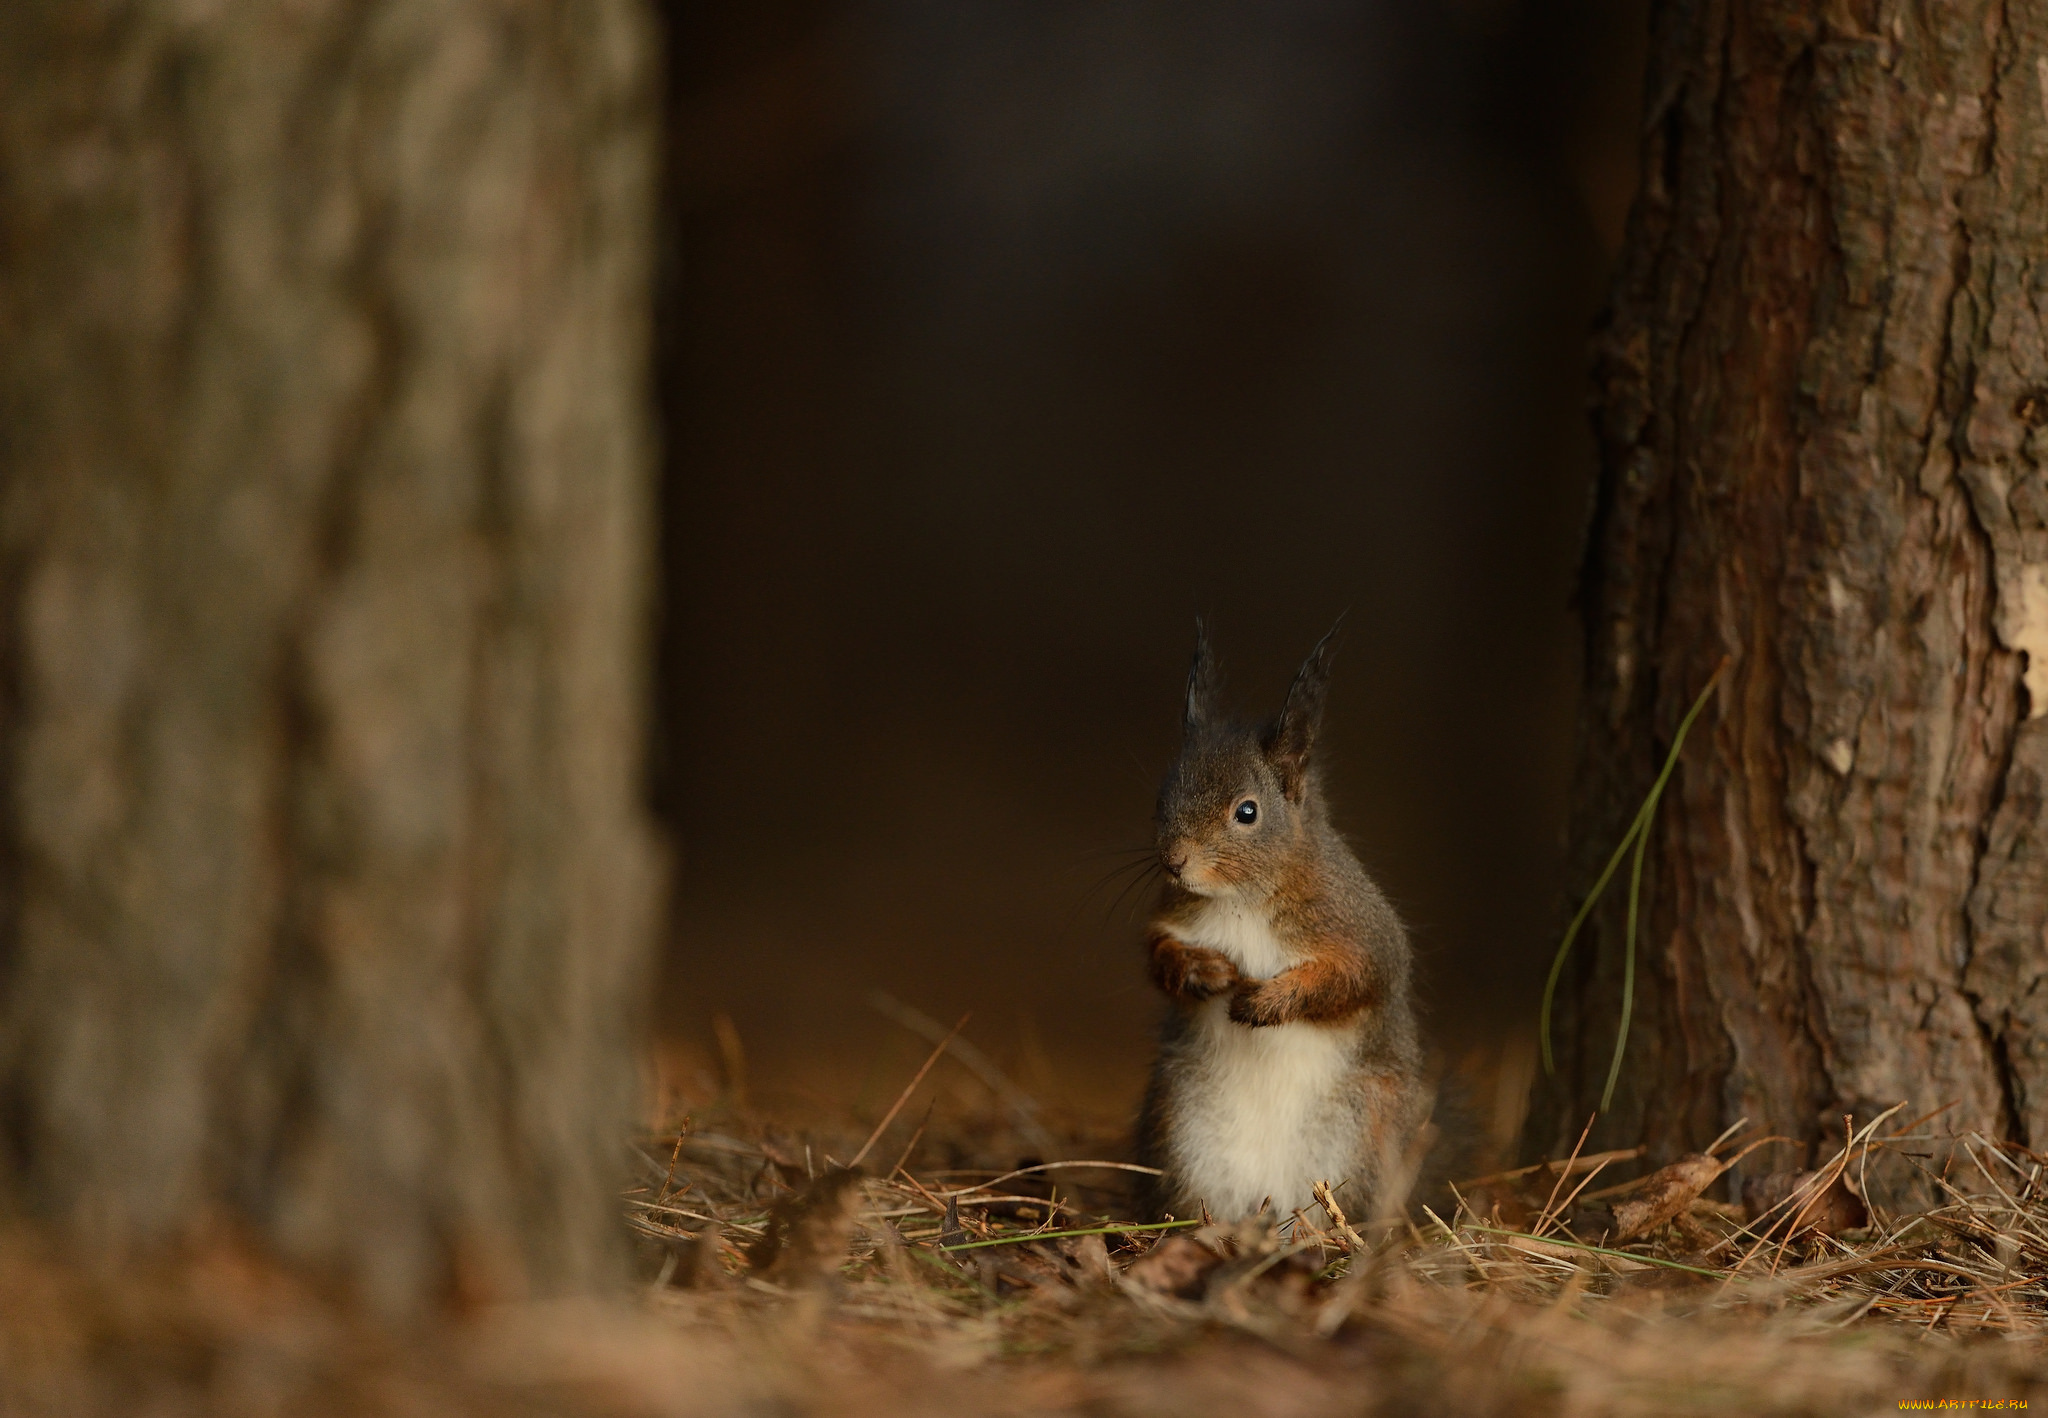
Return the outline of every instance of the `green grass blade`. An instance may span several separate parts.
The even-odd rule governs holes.
[[[1203,1225],[1203,1221],[1198,1218],[1157,1223],[1106,1226],[1094,1228],[1023,1233],[991,1239],[939,1246],[938,1250],[952,1252],[1036,1241],[1098,1235],[1137,1233],[1168,1230]]]
[[[1509,1238],[1535,1241],[1543,1245],[1552,1245],[1717,1279],[1727,1279],[1728,1272],[1697,1267],[1651,1255],[1634,1253],[1551,1236],[1537,1237],[1521,1232],[1469,1223],[1464,1229],[1479,1233]]]
[[[1599,1111],[1605,1113],[1610,1109],[1632,1019],[1636,961],[1636,945],[1642,877],[1649,833],[1645,830],[1637,834],[1632,866],[1625,936],[1624,974],[1621,1015],[1614,1049]],[[1652,812],[1661,792],[1661,786],[1649,800]]]
[[[1555,991],[1563,966],[1577,934],[1603,893],[1607,884],[1631,845],[1641,833],[1647,821],[1641,809],[1571,922],[1557,950],[1546,983],[1541,1002],[1539,1031],[1545,1076],[1553,1076],[1555,1072],[1550,1026]]]
[[[1673,772],[1687,735],[1730,661],[1724,657],[1681,721],[1660,772],[1630,826],[1570,924],[1555,955],[1540,1004],[1539,1038],[1546,1077],[1555,1074],[1550,1024],[1556,987],[1565,961],[1576,936],[1605,891],[1624,855],[1634,846],[1636,853],[1632,874],[1629,921],[1626,944],[1623,1012],[1616,1050],[1601,1108],[1605,1112],[1612,1094],[1632,1014],[1635,934],[1643,856],[1650,824],[1663,791]]]

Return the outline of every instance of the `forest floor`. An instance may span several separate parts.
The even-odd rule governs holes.
[[[997,1111],[908,1127],[817,1126],[802,1134],[712,1108],[642,1140],[643,1181],[625,1200],[645,1247],[645,1312],[725,1353],[720,1400],[742,1411],[819,1414],[1362,1415],[1422,1413],[1583,1415],[1806,1414],[1997,1411],[2048,1401],[2048,1182],[2042,1159],[2014,1145],[1938,1134],[1938,1121],[1891,1114],[1856,1127],[1817,1169],[1754,1178],[1742,1203],[1703,1199],[1729,1165],[1770,1141],[1733,1134],[1670,1166],[1649,1171],[1635,1153],[1581,1154],[1478,1180],[1411,1218],[1367,1222],[1330,1205],[1223,1226],[1202,1217],[1149,1228],[1129,1221],[1133,1173],[1115,1138]],[[1918,1169],[1936,1204],[1908,1217],[1865,1206],[1863,1182],[1884,1166]]]
[[[1857,1126],[1814,1171],[1757,1177],[1741,1203],[1703,1198],[1732,1161],[1769,1141],[1735,1134],[1654,1172],[1632,1153],[1578,1154],[1462,1186],[1444,1206],[1375,1222],[1332,1205],[1225,1225],[1201,1217],[1148,1226],[1131,1220],[1132,1169],[1113,1129],[1056,1123],[994,1100],[794,1118],[717,1103],[679,1111],[637,1141],[639,1175],[621,1200],[641,1246],[638,1291],[624,1303],[480,1304],[434,1334],[392,1337],[223,1233],[173,1262],[106,1276],[68,1269],[24,1232],[0,1230],[0,1415],[451,1415],[706,1416],[1125,1415],[1718,1415],[2005,1411],[2048,1399],[2048,1169],[2025,1148],[1938,1133],[1938,1120],[1891,1115]],[[1865,1181],[1887,1165],[1925,1171],[1936,1202],[1911,1216],[1865,1206]]]

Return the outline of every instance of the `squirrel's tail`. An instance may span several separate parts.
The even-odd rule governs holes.
[[[1431,1136],[1408,1196],[1408,1211],[1419,1217],[1424,1206],[1449,1222],[1459,1201],[1452,1186],[1488,1171],[1493,1162],[1491,1141],[1465,1078],[1449,1070],[1437,1081],[1435,1102],[1428,1123]]]

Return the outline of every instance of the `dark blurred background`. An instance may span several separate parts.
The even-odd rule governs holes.
[[[660,1027],[675,1057],[734,1072],[734,1040],[755,1093],[884,1104],[922,1045],[868,1003],[875,988],[947,1022],[972,1008],[969,1037],[1052,1101],[1112,1116],[1135,1101],[1155,1011],[1110,850],[1146,843],[1156,779],[1172,753],[1194,616],[1207,616],[1240,704],[1267,713],[1313,640],[1346,613],[1325,744],[1339,823],[1415,928],[1436,1036],[1454,1057],[1526,1037],[1565,895],[1559,864],[1577,648],[1569,604],[1591,460],[1581,411],[1585,342],[1633,186],[1643,0],[1274,0],[1265,4],[749,0],[672,7],[670,189],[661,339],[669,459],[656,794],[682,852]]]

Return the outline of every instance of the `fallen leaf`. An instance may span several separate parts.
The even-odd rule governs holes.
[[[1154,1292],[1186,1299],[1200,1298],[1211,1273],[1223,1263],[1224,1257],[1200,1242],[1186,1236],[1170,1236],[1155,1245],[1126,1269],[1125,1277],[1140,1287]]]
[[[748,1251],[750,1265],[755,1274],[785,1285],[817,1284],[835,1275],[847,1254],[860,1193],[861,1172],[836,1167],[794,1195],[779,1199],[771,1206],[765,1231]]]
[[[943,1253],[947,1248],[966,1244],[970,1239],[962,1226],[957,1195],[948,1198],[941,1225],[941,1230],[936,1243]]]
[[[1057,1251],[1069,1268],[1076,1283],[1091,1284],[1107,1281],[1114,1272],[1103,1237],[1099,1235],[1078,1236],[1058,1242]]]
[[[1726,1166],[1711,1156],[1696,1153],[1683,1157],[1653,1173],[1629,1199],[1616,1203],[1612,1208],[1616,1224],[1615,1241],[1632,1239],[1672,1219],[1688,1208],[1704,1189],[1720,1176]]]

